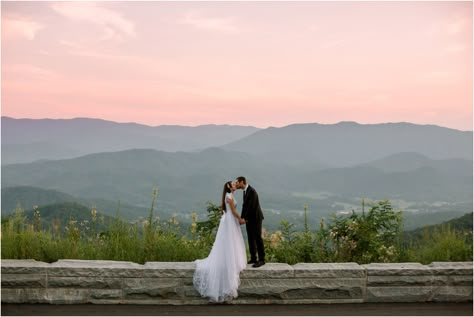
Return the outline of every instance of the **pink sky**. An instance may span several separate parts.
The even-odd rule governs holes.
[[[150,125],[174,124],[181,125],[222,124],[251,125],[259,127],[282,126],[295,123],[355,121],[360,123],[407,122],[438,125],[463,130],[473,130],[472,2],[178,2],[9,2],[1,1],[2,32],[1,52],[2,98],[2,115],[18,118],[59,118],[90,117],[122,122],[135,122]]]

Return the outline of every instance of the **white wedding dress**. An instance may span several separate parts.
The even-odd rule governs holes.
[[[221,218],[215,240],[212,248],[208,257],[204,259],[195,261],[196,267],[193,279],[193,283],[196,290],[200,293],[202,297],[208,297],[211,302],[221,302],[230,300],[238,296],[237,290],[240,284],[240,279],[239,274],[247,266],[246,251],[240,225],[238,221],[233,214],[228,203],[226,201],[226,211]],[[230,198],[234,200],[234,206],[236,201],[231,193],[227,193],[226,198]]]

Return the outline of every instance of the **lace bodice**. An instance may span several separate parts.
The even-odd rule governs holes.
[[[232,193],[226,193],[226,201],[225,199],[226,211],[232,212],[231,211],[230,206],[228,202],[227,203],[227,198],[233,199],[234,203],[234,207],[235,206],[237,205],[237,201],[233,195]]]

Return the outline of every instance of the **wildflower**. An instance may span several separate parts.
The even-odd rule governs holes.
[[[92,222],[93,222],[95,223],[97,219],[97,212],[95,208],[94,207],[91,211],[92,218]]]
[[[276,248],[284,239],[281,231],[277,231],[271,235],[270,238],[270,245],[272,248]]]
[[[57,233],[59,229],[60,225],[60,219],[56,218],[53,224],[54,231]]]
[[[176,215],[173,215],[172,218],[171,218],[167,221],[172,225],[178,225],[179,223],[176,218]]]

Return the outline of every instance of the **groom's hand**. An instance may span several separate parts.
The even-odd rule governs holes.
[[[226,202],[229,203],[231,202],[231,199],[230,198],[226,198]]]

